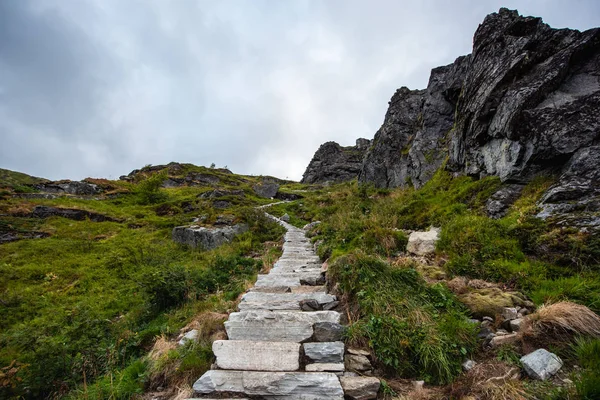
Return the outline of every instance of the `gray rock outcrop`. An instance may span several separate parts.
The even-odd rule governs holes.
[[[600,229],[600,197],[598,163],[600,159],[600,67],[600,28],[582,32],[570,29],[552,29],[539,18],[522,16],[515,11],[502,8],[499,12],[488,15],[475,33],[472,54],[460,57],[452,64],[433,69],[426,90],[398,89],[391,99],[383,124],[365,154],[358,178],[360,183],[371,183],[378,187],[423,186],[442,167],[456,175],[466,175],[480,178],[492,175],[497,176],[508,185],[491,199],[487,206],[488,214],[494,218],[502,217],[519,194],[521,187],[540,174],[559,174],[561,179],[548,192],[540,204],[540,218],[558,218],[559,223],[593,229]],[[326,143],[322,148],[332,148],[327,152],[320,149],[307,169],[304,181],[310,183],[314,177],[331,175],[330,165],[338,165],[334,146]]]
[[[107,221],[118,222],[119,220],[105,215],[89,211],[77,209],[46,206],[36,206],[30,216],[33,217],[38,218],[61,217],[81,221],[88,219],[95,222],[103,222]]]
[[[231,241],[237,235],[247,231],[249,226],[245,224],[235,224],[237,225],[214,228],[209,228],[197,226],[183,226],[175,227],[172,232],[172,239],[176,242],[194,247],[194,248],[199,247],[205,249],[213,249]]]
[[[82,181],[63,181],[59,182],[50,182],[34,185],[34,188],[41,191],[41,192],[62,195],[89,196],[97,195],[103,191],[98,185]]]
[[[273,198],[277,195],[280,185],[273,181],[265,180],[260,183],[253,185],[253,189],[257,196],[264,198]]]
[[[314,155],[305,172],[301,182],[310,184],[319,183],[334,183],[348,181],[357,178],[359,172],[362,166],[363,158],[371,143],[369,139],[358,139],[355,146],[342,147],[337,142],[328,142],[321,145]]]

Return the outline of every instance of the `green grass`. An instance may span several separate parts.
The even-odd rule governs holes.
[[[18,361],[18,371],[7,384],[0,380],[0,397],[45,398],[64,395],[87,380],[88,395],[97,398],[127,398],[142,390],[145,363],[142,357],[159,334],[172,335],[188,322],[217,293],[217,303],[235,300],[244,289],[246,280],[253,280],[263,264],[261,257],[273,258],[273,248],[263,246],[265,242],[279,240],[284,230],[252,207],[269,201],[253,196],[250,186],[254,180],[214,170],[209,172],[220,176],[220,189],[241,188],[248,194],[224,210],[213,209],[211,200],[200,199],[198,195],[214,187],[209,186],[160,189],[166,173],[144,174],[133,183],[107,181],[102,183],[119,188],[120,194],[114,198],[88,199],[61,197],[54,199],[26,199],[6,197],[0,202],[0,213],[9,214],[0,218],[0,231],[41,231],[50,234],[48,238],[7,243],[0,246],[0,369]],[[235,222],[246,222],[251,231],[237,237],[233,242],[211,251],[200,251],[176,244],[171,239],[172,228],[190,222],[193,217],[203,215],[210,226],[221,213],[231,215]],[[115,218],[118,222],[76,221],[58,217],[39,219],[16,216],[26,214],[37,205],[77,208],[99,213]],[[196,363],[191,355],[180,354],[190,368]],[[188,167],[194,172],[204,172],[209,169]]]
[[[379,362],[391,371],[406,377],[420,377],[431,383],[448,383],[460,373],[462,360],[475,348],[475,326],[468,322],[464,310],[449,291],[442,285],[428,286],[412,266],[392,267],[383,260],[360,252],[353,252],[337,259],[329,268],[330,278],[338,284],[342,294],[348,301],[350,310],[355,310],[356,319],[350,327],[349,340],[359,344],[366,342],[373,350]]]

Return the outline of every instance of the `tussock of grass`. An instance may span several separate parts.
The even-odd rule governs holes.
[[[541,306],[535,313],[527,316],[524,321],[523,334],[537,337],[544,336],[548,336],[558,337],[566,335],[573,336],[581,335],[596,338],[600,338],[600,317],[587,307],[570,302],[561,302],[553,304]]]

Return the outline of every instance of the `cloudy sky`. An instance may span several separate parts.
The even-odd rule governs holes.
[[[600,25],[600,3],[596,0],[540,0],[518,1],[467,0],[412,1],[390,0],[234,0],[0,0],[0,167],[49,178],[117,177],[135,168],[175,161],[228,167],[236,173],[271,175],[298,180],[319,144],[331,140],[351,146],[358,137],[372,138],[383,120],[388,101],[397,87],[425,88],[431,68],[448,63],[471,50],[473,33],[486,14],[505,6],[518,9],[522,14],[541,16],[550,26],[586,29]]]

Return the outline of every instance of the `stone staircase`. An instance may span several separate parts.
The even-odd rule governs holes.
[[[344,392],[339,378],[344,372],[344,344],[341,340],[340,315],[337,311],[331,311],[338,303],[334,295],[327,294],[322,266],[303,230],[278,220],[287,229],[282,256],[267,275],[259,275],[255,286],[244,295],[239,305],[239,312],[232,313],[225,325],[229,340],[218,340],[213,343],[213,351],[216,357],[216,368],[205,373],[193,386],[196,396],[231,397],[247,396],[252,398],[313,400],[318,399],[344,399]],[[322,334],[316,335],[317,327]]]

